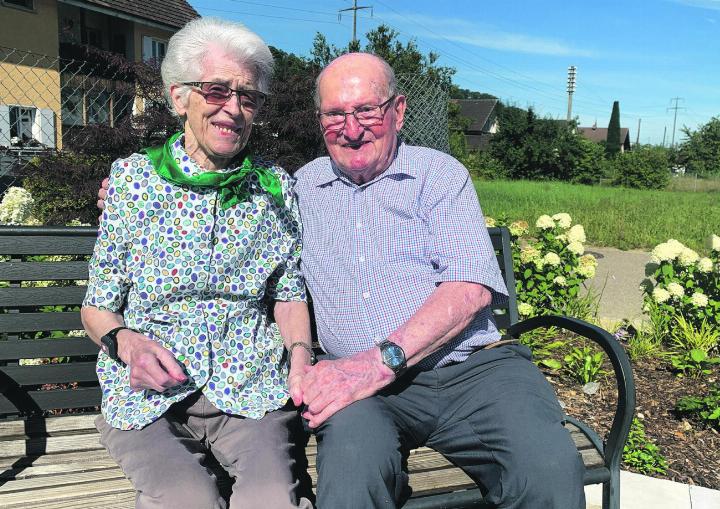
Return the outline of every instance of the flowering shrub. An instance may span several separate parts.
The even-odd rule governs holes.
[[[597,263],[593,256],[585,253],[586,236],[583,226],[579,224],[573,225],[571,216],[565,212],[552,215],[541,215],[537,220],[535,226],[539,231],[535,237],[529,237],[529,224],[524,221],[515,221],[507,225],[513,240],[513,264],[515,275],[519,314],[524,317],[550,313],[572,314],[567,309],[579,300],[579,289],[585,280],[594,277]],[[487,225],[494,225],[499,222],[487,217]]]
[[[0,224],[9,225],[17,225],[26,224],[31,220],[31,216],[34,200],[30,193],[22,187],[9,187],[0,203]]]
[[[705,321],[710,326],[715,328],[720,327],[720,237],[713,235],[711,239],[711,253],[709,257],[700,257],[698,253],[688,248],[674,238],[656,246],[651,252],[651,261],[646,267],[646,273],[649,277],[644,287],[646,307],[652,306],[660,313],[670,316],[677,314],[698,330]]]

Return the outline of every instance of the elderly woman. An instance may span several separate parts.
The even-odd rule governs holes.
[[[309,319],[303,280],[298,273],[300,223],[289,176],[282,170],[244,153],[254,118],[265,99],[272,67],[272,53],[259,37],[239,24],[205,17],[191,22],[171,38],[161,69],[167,97],[185,127],[164,144],[115,162],[90,271],[90,280],[81,315],[89,336],[102,347],[96,367],[102,390],[102,415],[96,419],[102,442],[136,488],[138,508],[226,508],[208,464],[211,456],[235,478],[229,507],[311,507],[306,499],[298,500],[297,483],[292,474],[290,427],[297,413],[286,405],[291,393],[300,389],[287,387],[288,372],[284,348],[289,352],[291,378],[311,362]],[[274,301],[275,324],[269,322],[266,301]]]

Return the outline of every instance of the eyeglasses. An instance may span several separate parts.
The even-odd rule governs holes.
[[[382,103],[377,105],[365,105],[348,112],[340,111],[318,112],[317,114],[323,131],[338,132],[344,128],[347,119],[347,115],[353,115],[358,123],[363,127],[371,127],[383,124],[385,112],[384,108],[396,98],[396,94],[392,96]]]
[[[245,89],[232,89],[224,84],[212,82],[185,82],[180,84],[197,88],[199,92],[205,99],[208,104],[219,105],[224,105],[231,98],[234,93],[237,97],[241,108],[249,112],[257,112],[264,103],[266,99],[267,95],[257,90]]]

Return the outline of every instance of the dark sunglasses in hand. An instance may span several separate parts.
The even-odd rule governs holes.
[[[226,85],[220,83],[210,82],[183,82],[182,85],[195,87],[201,95],[203,95],[208,104],[219,105],[223,105],[231,98],[234,93],[237,96],[240,106],[247,111],[255,112],[263,105],[266,99],[267,95],[257,90],[247,89],[232,89]]]

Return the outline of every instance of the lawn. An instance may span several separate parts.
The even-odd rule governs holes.
[[[690,247],[703,253],[709,252],[709,239],[712,234],[720,235],[720,192],[664,191],[639,190],[620,188],[578,185],[556,182],[509,181],[476,181],[475,185],[485,215],[495,218],[524,219],[532,226],[539,215],[565,212],[571,215],[574,223],[584,224],[589,245],[616,247],[622,249],[649,249],[671,238],[675,238]]]

